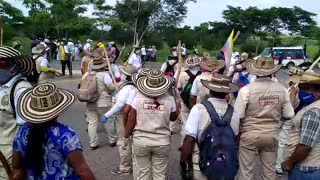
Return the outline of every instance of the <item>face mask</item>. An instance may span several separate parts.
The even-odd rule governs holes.
[[[140,54],[140,50],[138,50],[134,52],[137,54]]]
[[[299,91],[299,96],[300,102],[304,104],[305,105],[309,105],[316,101],[316,99],[315,95],[312,94],[312,93],[304,91]]]

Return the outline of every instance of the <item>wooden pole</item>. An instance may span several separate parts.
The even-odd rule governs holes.
[[[105,56],[107,60],[109,72],[114,83],[116,87],[116,90],[118,90],[117,83],[114,75],[112,69],[111,64],[109,59],[108,54],[105,48],[103,48],[105,55]]]
[[[182,56],[181,45],[181,40],[179,40],[178,47],[177,46],[178,52],[178,59],[179,61],[178,72],[176,80],[175,88],[177,88],[177,87],[179,83],[180,76],[182,67],[182,62],[183,64],[182,60]]]

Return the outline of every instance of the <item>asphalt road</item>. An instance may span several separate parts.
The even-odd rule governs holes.
[[[110,171],[118,165],[119,161],[119,156],[118,151],[116,146],[112,148],[108,146],[107,142],[107,137],[101,122],[98,133],[100,140],[100,148],[94,151],[90,150],[88,142],[89,142],[88,136],[86,130],[86,126],[84,114],[85,110],[84,103],[76,102],[65,112],[59,117],[59,121],[69,125],[77,132],[81,139],[83,146],[83,152],[87,162],[98,180],[132,180],[132,176],[128,176],[122,177],[112,175]],[[179,154],[178,149],[180,141],[180,137],[177,133],[172,136],[172,146],[169,160],[168,169],[169,180],[180,180],[179,169]],[[58,87],[68,89],[74,91],[76,90],[78,82],[81,76],[79,72],[80,66],[80,62],[73,62],[74,76],[71,78],[67,76],[57,78],[53,81]],[[281,69],[276,76],[281,83],[287,86],[288,79],[288,75]],[[55,61],[51,63],[54,68],[60,69],[60,63]],[[258,171],[256,171],[256,180],[260,180]],[[148,67],[159,67],[159,65],[149,64]]]

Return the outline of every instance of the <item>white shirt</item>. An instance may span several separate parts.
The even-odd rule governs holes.
[[[147,55],[146,48],[141,48],[141,54],[143,55]]]
[[[189,68],[188,70],[194,75],[195,75],[199,72],[197,71],[200,71],[200,67],[198,66],[194,68]],[[182,86],[182,82],[180,77],[177,88],[179,89],[180,87],[181,89],[185,87]],[[174,79],[177,79],[178,73],[178,71],[177,71],[174,76]]]
[[[178,52],[177,51],[173,51],[172,54],[174,56],[178,56]]]
[[[91,44],[90,43],[86,43],[83,48],[85,51],[90,51],[91,47]]]
[[[70,54],[69,53],[67,46],[68,45],[64,45],[64,50],[66,54]]]
[[[141,62],[141,58],[135,53],[133,53],[130,58],[128,62],[128,64],[130,64],[134,66],[138,69],[142,66]]]
[[[193,137],[197,139],[198,133],[198,127],[201,115],[200,114],[199,105],[201,104],[196,104],[191,110],[187,121],[185,125],[185,130],[186,134]],[[239,131],[240,120],[239,116],[234,111],[233,114],[230,124],[230,125],[236,135]],[[213,101],[219,101],[219,103],[224,104],[224,103],[227,104],[226,100],[224,99],[211,98],[207,99],[212,102]]]
[[[113,106],[105,115],[108,118],[120,112],[125,105],[125,104],[129,104],[127,102],[129,101],[130,93],[132,92],[136,92],[136,88],[132,85],[127,85],[123,87],[116,95],[117,102]]]
[[[199,92],[199,87],[202,87],[197,84],[201,83],[198,75],[197,78],[194,80],[190,93],[192,96],[198,96]],[[201,77],[207,74],[211,76],[211,72],[204,72],[200,75]]]
[[[104,78],[104,82],[105,86],[108,86],[106,87],[113,85],[113,82],[111,76],[110,77],[109,73],[105,73]]]

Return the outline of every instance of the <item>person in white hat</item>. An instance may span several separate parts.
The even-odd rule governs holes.
[[[19,125],[23,125],[25,122],[16,112],[16,108],[18,104],[18,99],[24,91],[32,87],[32,83],[37,83],[37,76],[32,73],[36,70],[35,62],[32,57],[26,56],[21,56],[20,52],[11,47],[0,46],[0,118],[0,151],[3,153],[5,158],[7,159],[10,166],[12,165],[12,143],[15,136],[19,129]],[[8,179],[6,172],[2,163],[0,163],[0,179]],[[30,82],[32,78],[33,82]]]
[[[181,107],[181,116],[182,126],[183,128],[188,116],[191,108],[190,107],[190,94],[194,80],[198,76],[202,73],[200,70],[200,64],[201,60],[198,56],[194,55],[189,55],[186,59],[185,64],[188,68],[186,70],[181,72],[177,88],[178,88],[182,100]],[[170,128],[171,132],[175,132],[177,128],[177,121],[175,122],[170,123]],[[184,132],[182,127],[181,131],[181,136],[184,137]]]
[[[275,169],[277,154],[277,147],[278,143],[276,139],[278,130],[279,121],[286,121],[294,117],[294,110],[291,104],[289,95],[286,88],[280,84],[271,80],[272,74],[276,73],[282,66],[275,65],[272,58],[260,58],[257,60],[252,60],[247,63],[246,67],[249,72],[257,76],[256,80],[248,85],[244,86],[240,90],[234,106],[236,112],[240,117],[241,121],[240,130],[239,155],[239,180],[247,180],[253,178],[257,154],[261,162],[262,166],[260,173],[263,179],[268,180],[272,180],[276,179],[276,174]]]
[[[117,142],[118,147],[120,156],[120,163],[118,167],[111,171],[113,174],[118,175],[129,175],[132,169],[131,163],[132,164],[131,146],[124,148],[124,142],[125,140],[123,139],[124,129],[125,126],[127,121],[124,121],[125,117],[123,113],[121,112],[125,105],[130,101],[130,94],[131,92],[135,92],[137,91],[131,79],[132,75],[138,71],[139,70],[135,67],[131,65],[120,66],[121,71],[124,75],[126,78],[123,84],[118,88],[118,92],[115,96],[115,102],[116,102],[112,107],[102,118],[103,123],[107,123],[108,119],[113,116],[115,115],[117,116],[116,121],[116,125],[118,141]]]
[[[34,60],[35,58],[37,71],[39,75],[38,84],[44,83],[50,81],[48,80],[52,80],[57,74],[59,76],[60,74],[56,69],[52,68],[50,68],[50,64],[45,54],[46,52],[46,48],[43,44],[39,44],[33,48],[32,49],[33,58]]]
[[[169,95],[168,90],[172,87],[173,79],[166,77],[160,70],[152,70],[148,72],[147,76],[143,76],[137,79],[136,84],[137,88],[139,91],[131,104],[131,108],[129,116],[129,120],[126,127],[124,138],[129,138],[132,134],[133,144],[133,153],[134,161],[136,164],[137,169],[134,168],[134,172],[136,170],[137,179],[142,180],[167,180],[167,174],[168,160],[171,147],[171,135],[168,122],[177,120],[180,111],[179,104],[175,102],[173,96]]]
[[[97,82],[97,86],[99,94],[99,97],[96,102],[86,102],[86,120],[88,123],[88,131],[90,142],[90,148],[95,151],[99,146],[99,141],[97,131],[98,125],[101,118],[111,107],[112,103],[112,98],[111,94],[115,91],[115,85],[107,68],[108,67],[108,63],[105,57],[104,50],[98,47],[92,54],[93,58],[92,63],[90,66],[90,71],[84,74],[83,78],[90,73],[96,74]],[[105,129],[108,134],[109,138],[109,145],[112,147],[116,146],[117,135],[116,131],[115,122],[115,117],[109,117],[108,123],[104,124]]]
[[[90,53],[91,52],[93,48],[92,47],[92,42],[94,42],[90,39],[87,39],[87,43],[84,45],[83,49],[86,54]]]
[[[59,115],[72,105],[76,98],[72,92],[62,89],[58,89],[53,83],[45,83],[29,89],[23,92],[19,98],[19,106],[17,106],[17,111],[20,117],[27,121],[25,125],[21,127],[14,140],[13,145],[13,174],[12,179],[25,179],[26,177],[29,179],[57,179],[58,176],[61,179],[90,179],[94,180],[95,178],[87,164],[82,153],[82,145],[76,132],[66,125],[59,123],[58,120]]]
[[[200,66],[202,70],[202,74],[196,77],[196,79],[194,80],[190,94],[190,108],[191,108],[197,103],[199,103],[206,100],[209,96],[210,94],[209,90],[202,85],[201,80],[210,80],[212,77],[212,73],[215,72],[222,74],[224,70],[224,62],[223,60],[209,59],[209,57],[207,57],[207,60],[201,62],[200,65]]]

